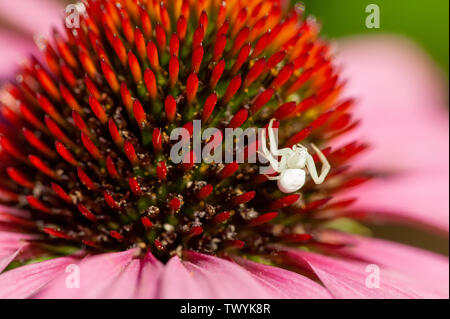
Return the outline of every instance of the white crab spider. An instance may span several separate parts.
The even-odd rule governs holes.
[[[265,134],[262,134],[261,140],[262,142],[262,155],[267,158],[272,169],[280,175],[274,176],[266,176],[271,180],[278,180],[277,184],[280,190],[285,193],[292,193],[302,188],[305,183],[306,175],[307,170],[311,177],[316,184],[321,184],[325,179],[331,167],[323,153],[312,143],[311,146],[317,154],[322,163],[322,168],[319,176],[317,172],[313,157],[309,154],[307,148],[300,144],[297,144],[290,148],[277,149],[275,134],[273,128],[274,119],[271,119],[268,128],[269,143],[270,151],[267,148]],[[275,158],[281,156],[280,162]]]

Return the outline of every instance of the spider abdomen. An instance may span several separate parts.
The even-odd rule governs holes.
[[[305,183],[306,176],[306,172],[302,169],[286,169],[282,174],[279,180],[278,181],[278,186],[281,191],[285,193],[291,193],[296,191],[302,188]]]

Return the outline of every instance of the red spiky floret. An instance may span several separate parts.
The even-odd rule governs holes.
[[[132,245],[147,248],[163,261],[185,249],[217,254],[233,251],[248,255],[268,255],[274,243],[305,245],[317,242],[313,236],[320,228],[320,219],[346,216],[362,218],[365,214],[346,211],[355,199],[332,200],[338,190],[359,185],[371,177],[347,170],[349,159],[368,148],[364,143],[352,143],[336,150],[326,147],[327,142],[359,125],[350,115],[354,100],[340,100],[339,94],[343,87],[326,43],[317,37],[319,28],[315,21],[304,17],[300,9],[285,15],[278,0],[226,2],[213,0],[200,4],[192,0],[179,1],[176,7],[169,1],[86,0],[88,15],[81,16],[81,28],[68,31],[68,40],[55,31],[52,40],[46,42],[44,54],[48,67],[41,65],[34,59],[24,67],[16,82],[7,85],[2,89],[0,139],[0,200],[9,205],[25,205],[31,213],[30,220],[17,221],[17,226],[38,232],[42,249],[63,243],[93,251],[125,250]],[[258,173],[258,163],[197,163],[192,150],[184,156],[186,160],[180,164],[171,162],[170,151],[174,143],[169,137],[174,128],[184,127],[194,139],[193,120],[202,120],[202,128],[266,127],[270,118],[276,118],[281,146],[313,142],[321,147],[333,168],[324,184],[316,185],[308,179],[303,188],[294,194],[282,194],[275,183]],[[246,159],[257,152],[247,145]],[[220,135],[209,139],[220,145]]]

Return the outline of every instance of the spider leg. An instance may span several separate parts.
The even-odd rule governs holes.
[[[311,144],[311,146],[317,154],[322,163],[322,166],[320,176],[318,176],[317,170],[312,156],[308,154],[306,164],[308,170],[311,176],[311,177],[316,184],[322,184],[330,170],[331,167],[328,161],[323,153],[313,144]]]
[[[277,156],[279,155],[278,152],[277,143],[273,127],[273,123],[275,119],[271,119],[269,123],[268,128],[269,143],[270,151],[273,156]]]
[[[275,136],[273,127],[273,123],[275,119],[271,119],[268,126],[269,145],[271,154],[274,156],[280,156],[291,155],[293,151],[289,148],[277,149],[277,142]]]
[[[266,175],[264,176],[269,180],[279,180],[281,177],[281,175],[276,176],[272,176]]]
[[[265,134],[262,134],[261,139],[261,144],[262,152],[258,151],[258,153],[262,155],[269,161],[270,165],[274,171],[279,172],[279,165],[278,161],[274,158],[267,148]]]

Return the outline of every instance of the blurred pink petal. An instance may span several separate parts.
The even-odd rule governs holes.
[[[38,36],[50,37],[51,27],[59,27],[63,25],[64,11],[63,3],[55,0],[21,0],[19,1],[0,1],[0,19],[10,30],[0,29],[0,59],[0,83],[5,79],[9,78],[17,71],[19,64],[23,62],[29,55],[38,51],[37,47],[33,41],[33,37]]]
[[[123,252],[101,254],[92,256],[88,256],[79,263],[80,288],[68,288],[66,284],[67,273],[62,275],[50,283],[33,297],[40,298],[102,298],[128,264],[130,263],[137,249],[131,249]],[[136,287],[130,287],[133,289]]]
[[[381,179],[358,188],[353,192],[359,199],[356,206],[379,212],[381,217],[385,215],[396,218],[421,222],[447,232],[449,224],[449,122],[447,106],[447,91],[437,69],[420,49],[406,39],[392,36],[369,36],[371,37],[351,38],[340,43],[340,56],[338,60],[343,66],[343,77],[349,80],[345,94],[357,97],[360,101],[355,109],[355,116],[362,119],[362,125],[350,138],[369,142],[373,148],[358,159],[355,164],[359,167],[368,167],[400,174],[394,178]]]
[[[39,247],[30,245],[29,241],[38,237],[34,234],[30,234],[22,233],[23,229],[19,226],[16,225],[15,220],[17,218],[29,217],[29,212],[24,211],[17,209],[0,205],[0,261],[0,272],[11,263],[14,259],[20,255],[20,258],[24,259],[39,256],[43,253],[46,255]]]
[[[63,257],[24,266],[10,270],[0,275],[0,299],[11,298],[9,299],[27,298],[32,296],[49,282],[53,279],[57,277],[60,273],[64,273],[66,266],[77,261],[76,259],[69,257]]]
[[[36,51],[36,47],[34,43],[28,39],[19,36],[10,32],[2,31],[0,28],[0,47],[2,48],[0,51],[0,83],[5,79],[9,78],[18,69],[18,65],[23,62],[30,52]]]
[[[366,270],[368,263],[336,259],[313,253],[290,249],[286,251],[286,256],[292,264],[305,270],[311,271],[319,278],[334,297],[346,299],[358,299],[365,298],[382,299],[441,298],[445,297],[416,284],[418,279],[405,276],[401,273],[380,265],[380,275],[379,288],[370,288],[366,285],[366,281],[369,274]]]
[[[31,217],[29,212],[14,208],[0,205],[0,232],[14,232],[18,231],[18,225],[17,220],[27,219]],[[25,239],[29,237],[23,235],[19,235],[24,237]],[[1,243],[0,248],[1,250]]]
[[[335,232],[329,232],[325,235],[327,240],[349,243],[351,245],[336,250],[335,252],[345,257],[357,258],[357,259],[379,264],[390,268],[405,274],[413,278],[421,279],[420,284],[427,287],[441,296],[449,296],[449,258],[444,256],[420,249],[397,243],[383,240],[352,235]]]
[[[14,216],[29,218],[30,216],[30,212],[25,210],[20,209],[8,206],[5,206],[0,204],[0,222],[2,219],[2,214],[10,214]]]
[[[4,253],[0,252],[0,273],[13,261],[22,250],[26,244],[21,244],[23,245],[18,248],[12,253],[2,254]]]
[[[327,299],[332,298],[329,292],[324,287],[308,278],[293,272],[276,267],[269,266],[250,261],[246,259],[240,258],[236,260],[236,261],[255,276],[255,278],[272,291],[279,293],[279,298],[296,299]]]
[[[63,2],[54,0],[17,0],[15,1],[0,1],[0,19],[6,21],[13,26],[32,35],[39,34],[37,33],[48,35],[52,26],[58,25],[62,25],[64,14]]]
[[[0,273],[15,259],[18,254],[26,250],[28,246],[27,239],[31,239],[33,236],[28,235],[19,233],[15,233],[7,231],[6,232],[0,231]]]
[[[16,249],[22,245],[25,241],[26,239],[30,239],[34,236],[27,235],[21,233],[7,232],[0,231],[0,254],[1,256],[2,252],[12,251]]]

